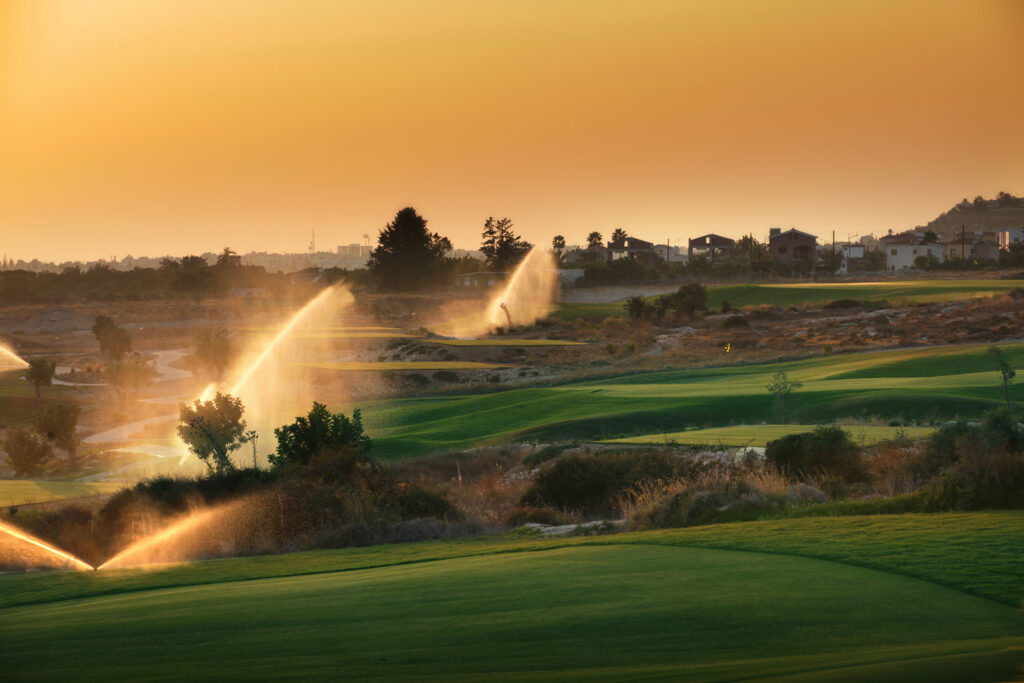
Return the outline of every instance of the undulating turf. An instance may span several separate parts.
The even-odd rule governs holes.
[[[219,561],[154,570],[0,577],[3,673],[13,679],[186,679],[342,677],[454,679],[733,680],[775,676],[803,680],[1007,680],[1020,666],[1024,613],[1002,602],[1020,604],[1024,582],[1024,516],[1018,513],[975,513],[920,516],[793,520],[576,539],[442,542]],[[12,595],[31,605],[11,606]]]
[[[930,421],[962,416],[975,417],[1003,401],[1000,375],[992,362],[985,371],[986,345],[937,347],[827,356],[783,363],[744,365],[638,373],[557,385],[463,395],[389,400],[361,406],[379,458],[402,458],[432,452],[521,439],[537,441],[552,439],[603,439],[681,431],[698,427],[719,427],[775,421],[773,396],[765,389],[776,369],[785,369],[790,379],[804,384],[787,402],[788,419],[808,424],[844,418],[875,417]],[[1005,358],[1016,367],[1024,366],[1024,344],[1002,345]],[[1013,385],[1010,393],[1017,400],[1024,398],[1024,387]]]
[[[748,446],[764,447],[768,442],[790,434],[813,431],[818,425],[778,424],[764,424],[762,425],[745,425],[628,437],[606,440],[610,443],[664,444],[669,443],[701,445]],[[925,438],[933,432],[934,428],[924,427],[899,427],[862,425],[840,425],[850,436],[851,440],[862,445],[870,445],[900,437],[915,439]]]
[[[0,480],[0,507],[4,507],[34,503],[40,503],[115,492],[125,485],[115,482],[84,482],[40,480]]]

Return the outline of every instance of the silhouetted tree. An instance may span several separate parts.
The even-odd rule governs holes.
[[[993,357],[1000,375],[1008,410],[1012,411],[1012,404],[1010,394],[1009,386],[1015,376],[1015,371],[1006,360],[1001,351],[997,346],[993,345],[989,347],[989,354]]]
[[[552,240],[552,249],[555,256],[558,261],[562,260],[566,246],[565,238],[561,235],[556,235]]]
[[[777,416],[781,423],[786,424],[786,401],[795,391],[803,386],[802,383],[788,380],[787,374],[780,368],[774,375],[769,383],[765,388],[775,396],[776,410]]]
[[[37,477],[46,473],[49,464],[53,457],[53,453],[51,445],[36,434],[24,428],[14,428],[9,430],[2,444],[3,449],[6,453],[8,465],[12,468],[18,477]]]
[[[131,350],[132,342],[130,334],[116,323],[112,318],[101,314],[96,317],[92,331],[100,346],[101,351],[110,361],[118,361]]]
[[[200,256],[190,255],[182,258],[177,269],[177,288],[188,295],[197,303],[207,296],[212,293],[215,283],[215,276],[206,259]]]
[[[427,229],[427,221],[412,208],[408,207],[399,211],[392,222],[379,232],[378,245],[371,253],[367,265],[380,287],[391,290],[410,289],[430,284],[438,280],[446,260],[445,255],[452,249],[450,241],[437,233],[430,233]]]
[[[44,359],[31,359],[26,373],[26,377],[29,382],[33,384],[37,398],[41,396],[40,389],[42,385],[51,385],[56,369],[56,362]]]
[[[120,360],[106,364],[104,368],[104,376],[108,383],[120,394],[125,395],[129,393],[137,394],[142,387],[152,382],[155,378],[157,373],[153,365],[137,354],[133,354]]]
[[[603,237],[601,233],[597,231],[593,231],[589,233],[586,239],[588,246],[601,246],[603,243]]]
[[[222,252],[218,256],[215,265],[215,267],[221,270],[227,270],[241,267],[241,256],[239,255],[228,247],[225,247]]]
[[[532,245],[525,241],[513,231],[513,222],[507,218],[495,219],[489,216],[485,221],[480,250],[484,256],[486,265],[493,270],[503,271],[512,268],[530,249]]]
[[[227,471],[236,469],[230,459],[230,454],[242,446],[245,441],[246,422],[243,417],[244,407],[241,400],[232,396],[218,392],[213,399],[206,401],[196,400],[192,405],[180,404],[177,435],[183,440],[190,451],[206,464],[210,473]]]
[[[76,472],[80,466],[77,455],[77,451],[81,441],[77,431],[78,420],[81,412],[80,406],[71,402],[61,402],[48,406],[37,420],[36,425],[36,431],[45,439],[67,453],[67,471]]]
[[[231,363],[233,352],[231,341],[227,330],[204,329],[200,331],[195,340],[195,351],[192,357],[193,364],[203,369],[214,379],[218,381],[222,378],[224,372]]]
[[[988,208],[986,200],[980,195],[975,197],[972,203],[975,210],[982,211],[987,211]]]
[[[289,463],[304,463],[316,456],[323,454],[336,455],[346,450],[363,458],[371,446],[371,441],[364,432],[359,409],[354,410],[351,419],[340,413],[334,414],[330,413],[324,404],[314,402],[313,407],[306,417],[298,417],[291,425],[285,425],[274,430],[278,445],[276,453],[269,456],[270,463],[276,467]]]
[[[612,242],[620,242],[628,238],[628,234],[624,229],[620,227],[615,229],[612,234],[611,239]]]

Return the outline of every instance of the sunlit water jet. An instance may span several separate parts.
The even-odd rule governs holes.
[[[19,357],[8,345],[0,344],[0,370],[17,369],[28,367],[29,363]]]
[[[157,564],[164,564],[183,561],[191,558],[196,547],[209,540],[210,532],[209,526],[222,516],[230,513],[234,505],[226,505],[194,512],[163,529],[130,545],[100,565],[97,569],[123,568]],[[197,534],[202,534],[202,538],[197,538]]]
[[[79,570],[94,570],[91,565],[67,553],[60,550],[24,531],[0,522],[0,542],[4,545],[15,545],[20,549],[17,553],[25,564],[32,565],[38,563],[44,566],[56,568],[71,568]],[[6,539],[7,543],[3,543]]]
[[[341,318],[355,300],[345,287],[332,286],[320,293],[285,321],[271,338],[251,343],[249,352],[243,354],[225,383],[208,385],[199,396],[199,400],[208,401],[219,391],[242,399],[248,429],[255,429],[262,437],[273,436],[273,429],[308,411],[314,400],[324,400],[316,383],[323,378],[313,377],[313,369],[301,366],[305,362],[324,361],[336,355],[338,340],[328,333],[311,338],[303,333],[311,329],[327,329],[338,326]],[[236,451],[235,460],[249,462],[249,458]],[[176,438],[183,452],[187,454],[184,444]],[[189,462],[185,456],[181,462]],[[263,444],[272,445],[264,439]]]
[[[529,326],[547,315],[554,309],[558,277],[556,264],[552,254],[541,247],[534,247],[519,264],[502,290],[490,299],[483,311],[460,316],[453,313],[452,319],[437,326],[436,332],[444,335],[459,337],[473,337],[491,333],[500,327]]]

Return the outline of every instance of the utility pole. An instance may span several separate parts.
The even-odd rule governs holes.
[[[965,225],[962,224],[961,237],[961,255],[962,267],[965,263]]]

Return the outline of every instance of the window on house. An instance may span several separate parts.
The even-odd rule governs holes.
[[[781,254],[786,254],[787,252],[787,247],[781,245],[778,249],[778,253]]]
[[[896,256],[897,255],[897,251],[896,249],[892,249],[890,252],[890,253],[892,256]]]

